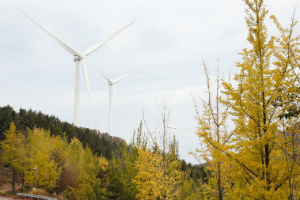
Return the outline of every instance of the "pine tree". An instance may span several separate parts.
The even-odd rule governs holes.
[[[128,146],[125,141],[121,141],[120,145],[118,147],[119,151],[116,152],[105,171],[100,171],[101,176],[104,177],[104,181],[103,186],[104,184],[108,191],[110,191],[109,195],[113,196],[117,196],[121,199],[136,199],[136,195],[139,193],[136,187],[136,184],[131,181],[135,178],[138,172],[135,163],[139,157],[138,151],[138,147],[145,149],[147,148],[147,138],[142,129],[142,123],[140,123],[139,127],[134,131],[132,140]]]

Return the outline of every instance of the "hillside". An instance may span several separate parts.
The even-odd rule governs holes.
[[[106,159],[110,160],[112,156],[112,152],[116,149],[117,145],[122,139],[117,137],[113,137],[105,133],[100,133],[100,131],[95,130],[82,127],[79,128],[70,123],[61,121],[60,119],[52,115],[51,116],[44,114],[40,111],[38,112],[31,110],[27,110],[20,108],[18,112],[14,110],[11,106],[7,105],[8,106],[0,107],[0,141],[4,140],[5,138],[4,132],[9,129],[9,124],[13,121],[16,125],[17,129],[21,131],[26,137],[27,133],[27,128],[32,129],[35,127],[50,130],[51,134],[55,136],[59,135],[62,136],[65,134],[67,136],[69,143],[73,137],[77,137],[84,146],[88,145],[90,147],[94,154],[103,155]]]

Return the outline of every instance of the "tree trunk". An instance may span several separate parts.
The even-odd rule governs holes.
[[[15,183],[16,175],[16,171],[14,168],[12,171],[12,195],[15,195]]]
[[[24,174],[22,174],[22,182],[21,193],[23,193],[24,180]]]
[[[218,176],[217,174],[218,182],[218,188],[219,200],[223,200],[223,194],[221,180],[220,164],[218,161]]]

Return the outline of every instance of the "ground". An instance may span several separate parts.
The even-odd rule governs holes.
[[[12,198],[11,198],[0,196],[0,200],[12,200]]]

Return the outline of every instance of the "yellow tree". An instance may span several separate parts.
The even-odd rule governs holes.
[[[151,152],[151,150],[138,148],[139,159],[135,162],[138,173],[132,181],[136,186],[139,192],[136,197],[140,199],[146,199],[150,200],[155,199],[174,199],[179,193],[179,186],[182,175],[182,172],[178,169],[179,161],[175,160],[171,162],[167,165],[166,173],[164,173],[164,165],[163,156],[158,152]]]
[[[266,16],[268,12],[265,7],[264,0],[243,0],[247,6],[246,15],[246,23],[248,27],[249,33],[247,38],[252,47],[250,50],[244,48],[242,53],[243,61],[237,63],[237,67],[240,67],[240,72],[235,75],[234,80],[239,84],[235,87],[229,83],[224,82],[225,93],[230,98],[223,103],[231,108],[234,119],[235,127],[234,132],[236,141],[233,152],[226,149],[219,148],[225,155],[235,161],[232,166],[233,176],[235,183],[235,198],[264,199],[282,199],[287,198],[288,180],[300,169],[296,166],[290,171],[286,170],[285,166],[287,160],[282,157],[281,148],[278,147],[277,139],[280,133],[280,116],[285,112],[284,107],[277,105],[283,102],[287,102],[287,95],[296,90],[295,83],[295,79],[291,69],[287,68],[287,65],[279,65],[276,61],[272,64],[271,60],[276,52],[275,43],[276,37],[268,38],[267,29],[264,22]]]
[[[26,139],[27,153],[28,158],[27,163],[25,174],[25,182],[29,185],[35,185],[35,171],[34,169],[37,165],[37,186],[42,187],[49,191],[51,191],[56,185],[60,175],[60,169],[57,169],[57,164],[51,158],[51,151],[53,146],[52,137],[50,136],[50,132],[43,129],[34,128],[33,130],[28,129],[28,138]]]
[[[227,197],[232,185],[231,174],[231,159],[228,159],[219,149],[225,150],[231,148],[230,144],[232,143],[232,133],[228,133],[226,124],[226,120],[228,116],[228,106],[222,108],[220,92],[220,83],[219,68],[217,74],[216,98],[213,102],[212,95],[210,85],[211,85],[208,71],[205,63],[203,60],[203,65],[207,80],[207,87],[208,101],[203,100],[203,113],[199,112],[196,105],[195,98],[194,100],[197,114],[196,119],[198,122],[199,127],[196,133],[200,139],[202,148],[195,149],[198,154],[192,153],[198,160],[204,159],[208,165],[207,170],[210,171],[212,176],[209,179],[209,184],[206,185],[206,188],[211,191],[212,195],[217,197],[217,199],[222,200]]]
[[[300,51],[298,47],[300,44],[300,35],[295,35],[294,29],[297,23],[298,22],[294,19],[295,10],[289,28],[283,28],[275,16],[271,16],[281,34],[280,37],[276,37],[275,53],[276,60],[275,65],[283,71],[288,71],[295,77],[287,80],[285,84],[281,85],[280,88],[283,94],[281,98],[277,100],[276,104],[281,110],[280,115],[279,113],[281,131],[277,138],[276,144],[282,152],[281,151],[282,156],[286,161],[284,166],[289,173],[294,174],[289,179],[289,190],[290,194],[289,198],[293,200],[294,191],[299,188],[299,172],[295,169],[295,165],[299,165],[297,161],[297,152],[299,148],[299,144],[298,140],[300,128],[299,126],[300,102],[300,87],[299,70],[296,69],[300,67],[299,62]]]
[[[4,141],[0,142],[2,151],[2,155],[1,160],[3,164],[9,165],[12,170],[12,193],[15,194],[15,188],[16,174],[19,173],[23,173],[24,171],[24,165],[26,161],[25,140],[25,136],[18,131],[17,131],[14,123],[13,121],[10,125],[10,129],[5,132],[4,134],[6,138]]]

